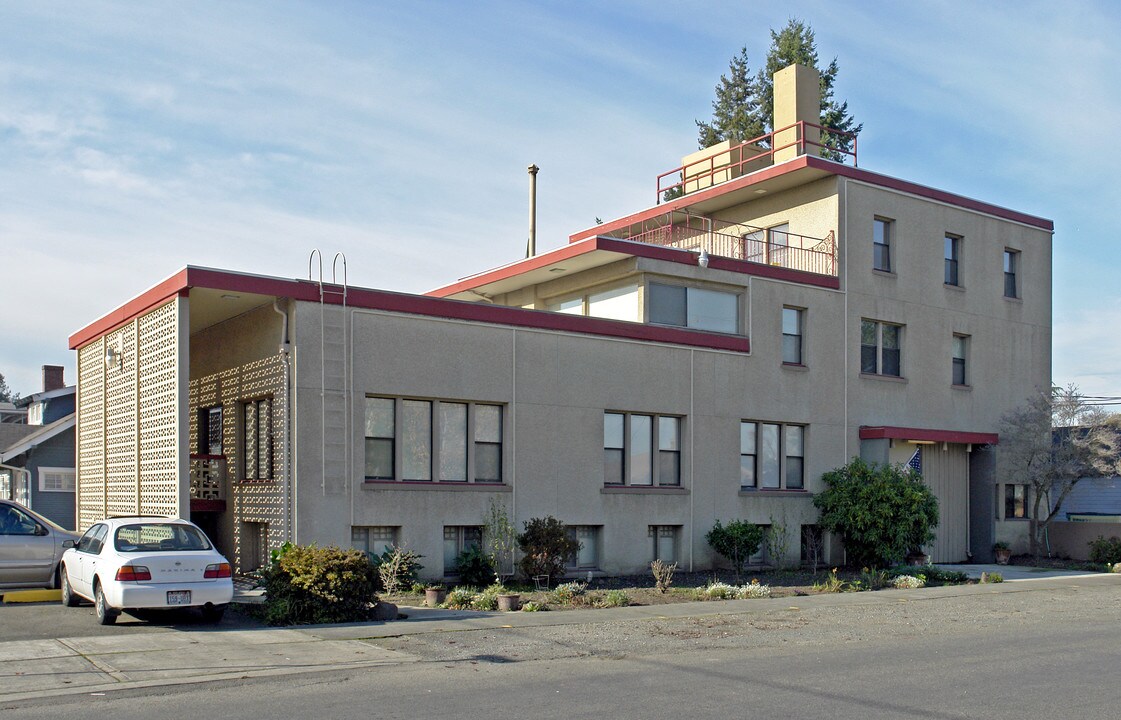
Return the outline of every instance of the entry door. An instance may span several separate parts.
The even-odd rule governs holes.
[[[935,531],[936,539],[928,548],[933,562],[953,563],[966,561],[969,544],[969,457],[964,445],[948,444],[939,444],[922,446],[922,473],[923,479],[939,500],[939,524]]]

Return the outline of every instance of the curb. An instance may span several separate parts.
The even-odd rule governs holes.
[[[61,602],[61,590],[39,589],[41,590],[20,590],[8,591],[0,594],[0,601],[6,604],[15,603]]]

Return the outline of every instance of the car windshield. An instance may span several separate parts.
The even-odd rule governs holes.
[[[205,535],[194,526],[174,523],[139,523],[122,526],[117,529],[114,538],[114,548],[120,552],[187,551],[210,550],[211,546]]]

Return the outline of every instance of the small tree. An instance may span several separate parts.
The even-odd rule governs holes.
[[[552,516],[541,518],[534,518],[524,523],[524,532],[517,536],[518,544],[523,554],[520,564],[520,568],[527,579],[546,575],[550,585],[558,578],[564,575],[568,559],[579,551],[581,544],[574,539],[569,537],[566,525]]]
[[[0,374],[0,402],[9,402],[14,403],[20,401],[20,394],[11,389],[7,384],[3,374]]]
[[[820,524],[825,530],[841,535],[850,563],[871,567],[885,567],[902,562],[908,553],[934,540],[933,528],[938,525],[938,501],[933,493],[912,470],[898,465],[874,465],[855,457],[850,463],[823,475],[825,490],[815,495],[814,504],[821,512]]]
[[[737,584],[741,579],[743,566],[747,559],[757,552],[763,540],[763,531],[759,526],[740,520],[733,520],[725,526],[718,519],[712,529],[706,534],[705,539],[713,550],[731,562],[736,578]]]
[[[1067,497],[1082,479],[1118,473],[1120,468],[1117,421],[1099,408],[1090,406],[1075,385],[1057,387],[1029,398],[1024,404],[1004,416],[1000,430],[1000,441],[996,448],[997,476],[1000,482],[1030,486],[1029,534],[1030,552],[1035,556],[1041,555],[1051,523],[1058,515]]]
[[[514,555],[518,545],[518,534],[505,509],[498,501],[492,498],[486,515],[484,519],[483,538],[484,551],[494,569],[496,582],[502,583],[503,577],[508,577],[514,575]]]

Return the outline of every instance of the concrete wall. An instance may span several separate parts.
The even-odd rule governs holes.
[[[1121,537],[1121,524],[1100,522],[1068,522],[1055,520],[1049,530],[1050,549],[1053,555],[1060,557],[1067,557],[1078,560],[1089,560],[1089,543],[1100,536],[1107,538]]]

